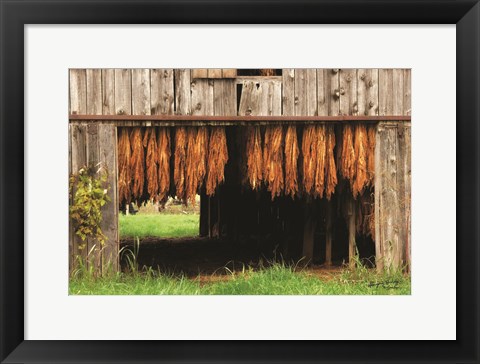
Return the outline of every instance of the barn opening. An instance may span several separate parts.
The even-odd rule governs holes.
[[[79,222],[70,213],[69,246],[69,272],[74,273],[80,260],[100,275],[119,270],[119,254],[128,242],[119,239],[120,189],[121,152],[118,148],[122,129],[142,129],[137,138],[144,141],[146,130],[168,127],[171,142],[169,196],[176,196],[174,157],[174,138],[179,127],[207,127],[209,139],[213,128],[224,127],[229,157],[224,166],[224,180],[214,184],[214,194],[207,193],[205,185],[208,173],[203,177],[204,188],[198,188],[198,228],[190,238],[192,249],[185,245],[185,254],[181,253],[180,244],[170,245],[173,257],[196,257],[202,262],[209,259],[209,249],[198,248],[203,244],[212,244],[210,251],[216,254],[229,246],[221,261],[232,258],[243,262],[258,261],[265,255],[279,255],[291,261],[301,258],[316,265],[332,261],[333,266],[358,254],[362,260],[371,257],[374,249],[377,271],[410,268],[410,188],[411,69],[297,69],[250,70],[234,69],[153,69],[69,69],[69,174],[74,178],[87,166],[100,166],[107,174],[105,185],[110,202],[101,207],[102,220],[97,224],[106,236],[104,241],[94,234],[84,241],[78,234]],[[244,170],[231,167],[243,154],[234,139],[242,135],[244,131],[259,128],[260,141],[257,152],[263,159],[267,129],[282,125],[282,145],[286,144],[286,133],[290,126],[295,126],[299,151],[297,160],[297,191],[287,190],[286,162],[292,163],[283,150],[283,185],[276,184],[279,179],[268,180],[262,175],[261,183],[252,186],[254,179],[242,180],[232,176],[232,169],[238,174]],[[309,126],[332,126],[335,132],[335,147],[320,149],[322,155],[327,151],[333,154],[338,178],[332,194],[327,190],[329,173],[304,179],[304,161],[325,159],[304,158],[303,138]],[[374,180],[365,184],[365,158],[349,158],[356,163],[340,165],[341,150],[352,151],[358,156],[365,152],[355,135],[358,125],[376,129]],[[145,195],[149,199],[147,177],[142,184],[128,186],[131,193]],[[148,135],[141,159],[146,169],[153,164],[147,162]],[[75,204],[76,186],[71,185],[70,207]],[[162,247],[156,249],[156,258],[169,256]],[[351,126],[352,139],[342,137],[346,126]],[[158,260],[145,258],[143,264],[154,266]],[[155,247],[144,243],[139,256],[144,258],[147,247]],[[318,154],[318,149],[307,150],[307,155]],[[343,148],[344,140],[354,147]],[[272,198],[272,190],[281,191]],[[275,163],[280,154],[273,153]],[[362,185],[361,193],[353,193]],[[324,189],[322,197],[319,190],[322,185]],[[324,138],[323,132],[314,132]]]
[[[119,209],[124,212],[133,204],[166,212],[168,205],[174,203],[185,211],[178,216],[188,224],[189,213],[198,214],[197,230],[189,236],[149,236],[139,232],[140,248],[135,246],[135,236],[121,237],[120,245],[124,252],[136,250],[138,264],[170,273],[190,275],[220,273],[242,269],[246,266],[259,267],[275,261],[282,261],[288,264],[314,265],[324,267],[337,267],[352,260],[352,255],[373,268],[375,259],[374,229],[374,154],[376,123],[318,123],[278,121],[211,125],[180,122],[171,126],[117,127]],[[123,219],[129,218],[120,214],[120,233]],[[158,219],[157,224],[166,224],[165,220]],[[124,268],[128,262],[121,258]]]

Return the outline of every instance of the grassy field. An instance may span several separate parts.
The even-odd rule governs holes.
[[[291,267],[276,264],[270,267],[258,271],[248,270],[241,273],[232,274],[225,280],[202,284],[198,279],[189,279],[156,274],[155,272],[122,274],[110,278],[96,279],[86,277],[82,278],[71,279],[69,289],[70,294],[77,295],[409,295],[411,290],[410,277],[401,274],[379,275],[372,270],[360,269],[353,271],[346,270],[330,279],[322,279],[311,275],[306,271],[295,272]]]
[[[157,214],[119,215],[120,238],[149,237],[172,238],[189,237],[198,235],[199,229],[199,214]]]

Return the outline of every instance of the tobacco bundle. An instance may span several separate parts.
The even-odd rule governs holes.
[[[145,159],[146,163],[147,185],[147,190],[150,201],[151,199],[157,200],[159,187],[158,180],[158,150],[155,128],[148,128],[145,133],[143,141],[143,145],[146,150],[146,154]]]
[[[212,127],[208,144],[209,148],[207,170],[206,194],[210,196],[214,195],[217,187],[220,183],[224,181],[224,169],[228,159],[228,153],[226,136],[224,127]]]
[[[289,195],[293,198],[298,192],[298,169],[297,164],[299,155],[299,151],[297,135],[296,126],[288,126],[285,136],[285,194]]]
[[[170,185],[170,156],[171,158],[170,134],[169,129],[165,127],[160,127],[157,134],[158,160],[158,200],[162,203],[166,202],[169,193]]]
[[[339,169],[342,176],[346,179],[352,183],[353,179],[355,175],[356,167],[356,158],[354,146],[354,140],[353,127],[350,125],[345,125],[343,128],[341,153],[340,164]]]
[[[185,127],[178,127],[175,131],[175,142],[174,165],[174,179],[177,199],[178,198],[185,201],[185,193],[186,189],[185,178],[186,154],[187,142],[187,135]]]
[[[271,191],[272,200],[277,196],[279,196],[282,192],[284,187],[283,164],[283,130],[282,126],[267,126],[265,133],[265,140],[263,154],[263,170],[264,180],[266,183],[268,191]]]
[[[315,196],[322,197],[325,189],[326,139],[326,130],[324,125],[310,125],[305,127],[302,140],[303,166],[303,183],[304,189],[307,194],[311,194]]]
[[[364,125],[359,124],[355,128],[355,142],[354,144],[356,160],[355,169],[355,178],[352,185],[351,183],[353,197],[356,199],[359,194],[361,194],[368,183],[367,168],[368,139],[368,138],[366,129]]]
[[[138,201],[142,198],[143,194],[144,185],[145,179],[145,157],[144,148],[142,140],[142,129],[139,127],[134,127],[130,136],[130,141],[132,152],[130,161],[130,165],[131,175],[133,180],[132,191],[132,198]]]
[[[250,185],[252,189],[256,190],[260,187],[263,179],[263,168],[262,145],[261,131],[259,126],[250,126],[246,128],[246,154],[247,163],[246,167],[247,171],[247,178]]]
[[[200,127],[198,128],[192,127],[187,128],[187,142],[186,173],[186,190],[185,194],[186,200],[190,200],[193,205],[195,205],[195,197],[204,180],[206,173],[206,158],[208,147],[208,131],[206,127]]]
[[[127,128],[120,128],[118,147],[118,159],[119,177],[118,182],[119,196],[119,200],[120,204],[127,203],[127,204],[131,202],[131,174],[130,167],[131,149],[130,142],[129,133]]]
[[[326,192],[325,190],[327,200],[330,200],[338,181],[337,178],[337,170],[335,162],[334,150],[336,142],[335,137],[335,130],[333,126],[326,126],[326,162],[325,166],[326,184]]]

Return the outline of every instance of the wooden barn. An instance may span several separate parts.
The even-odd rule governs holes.
[[[213,239],[223,238],[236,245],[247,236],[275,241],[277,251],[284,257],[307,264],[314,262],[328,266],[340,258],[353,265],[357,255],[374,257],[373,265],[379,269],[410,269],[410,183],[411,69],[70,69],[69,75],[69,176],[77,176],[86,166],[106,175],[105,188],[110,201],[101,207],[101,226],[105,240],[81,239],[76,233],[76,221],[70,217],[70,271],[80,256],[100,274],[106,266],[119,270],[119,211],[131,202],[164,201],[170,196],[176,196],[186,204],[195,202],[195,196],[200,194],[200,218],[199,235]]]

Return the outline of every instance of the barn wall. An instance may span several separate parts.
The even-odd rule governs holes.
[[[110,115],[279,115],[287,116],[321,115],[355,115],[398,116],[411,114],[410,86],[411,80],[411,70],[402,69],[284,69],[281,76],[259,77],[235,77],[235,70],[224,70],[144,69],[71,69],[69,73],[69,113],[81,115],[103,114]],[[383,190],[377,189],[375,211],[378,220],[397,221],[398,225],[384,230],[382,223],[377,223],[377,258],[397,262],[409,262],[410,208],[410,174],[409,123],[380,123],[377,135],[380,150],[395,154],[398,171],[405,176],[396,180],[397,196],[382,200],[381,196],[388,191],[393,181],[383,170],[394,167],[386,165],[382,154],[377,157],[377,181]],[[100,250],[94,248],[95,254],[88,262],[98,267],[106,262],[118,268],[118,238],[116,128],[115,122],[92,123],[84,122],[71,122],[69,130],[70,173],[76,173],[85,164],[100,163],[108,170],[108,181],[112,188],[108,191],[111,201],[105,208],[102,226],[108,238],[106,247]],[[86,257],[86,249],[79,249],[81,244],[70,229],[70,267],[74,267],[74,255]],[[398,247],[395,258],[383,258],[383,254],[392,241],[400,241],[407,246]],[[311,255],[312,242],[307,239],[304,243],[304,254]],[[315,213],[305,206],[305,219],[315,219]],[[387,209],[387,203],[392,203],[397,209]],[[214,219],[208,223],[211,230]],[[392,239],[393,232],[399,236]],[[150,125],[148,120],[141,125]],[[305,231],[313,228],[306,226]],[[132,126],[139,123],[131,122]]]

